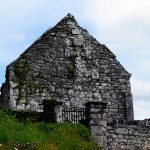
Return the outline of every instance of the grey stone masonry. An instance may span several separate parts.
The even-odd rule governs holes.
[[[59,101],[64,102],[64,105],[68,107],[82,107],[87,101],[101,101],[108,102],[107,112],[108,114],[108,120],[121,119],[126,119],[133,120],[133,112],[132,97],[130,85],[130,78],[131,74],[127,72],[121,64],[116,60],[116,56],[104,45],[100,44],[96,39],[89,35],[88,31],[80,27],[79,25],[72,15],[69,14],[61,20],[56,26],[48,30],[36,41],[16,60],[7,66],[6,81],[3,85],[2,92],[2,105],[5,107],[9,107],[13,109],[22,109],[34,111],[43,111],[42,105],[40,105],[44,99],[54,97]]]
[[[107,142],[107,146],[111,149],[118,150],[116,149],[123,150],[129,149],[132,150],[150,150],[150,120],[144,120],[142,121],[137,121],[126,123],[117,123],[112,125],[108,125],[107,128],[107,137],[108,141]]]
[[[87,104],[86,102],[87,116],[88,114],[87,119],[89,124],[90,132],[91,130],[91,135],[93,139],[97,144],[98,142],[98,145],[103,146],[105,149],[107,146],[107,129],[106,114],[105,110],[106,110],[107,103],[103,102],[88,102]]]

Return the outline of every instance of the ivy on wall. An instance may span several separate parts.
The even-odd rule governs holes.
[[[15,74],[14,78],[14,82],[17,83],[16,89],[17,87],[18,91],[18,97],[16,103],[19,104],[20,100],[24,99],[25,100],[24,105],[25,103],[25,108],[27,106],[30,100],[29,101],[29,97],[33,95],[38,91],[39,95],[41,95],[43,91],[46,87],[46,85],[41,82],[42,81],[40,80],[44,78],[41,72],[36,72],[38,73],[31,74],[30,68],[29,67],[28,58],[24,56],[23,58],[14,65],[14,74]]]
[[[16,84],[17,82],[17,87],[15,88],[18,88],[18,96],[17,103],[18,105],[19,101],[22,97],[22,90],[24,85],[25,85],[27,77],[27,75],[29,71],[29,67],[28,63],[26,59],[22,60],[20,62],[15,64],[14,66],[15,80]]]

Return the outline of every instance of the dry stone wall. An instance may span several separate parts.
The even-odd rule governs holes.
[[[136,120],[128,122],[127,120],[121,121],[123,120],[117,120],[111,123],[107,121],[106,109],[107,103],[101,102],[88,102],[86,106],[88,110],[89,113],[87,119],[88,117],[89,126],[93,140],[99,145],[103,147],[103,149],[108,150],[150,150],[150,119],[142,120]]]
[[[89,102],[85,104],[87,105],[86,106],[88,114],[87,118],[89,127],[91,132],[91,136],[96,143],[100,146],[104,146],[102,147],[107,148],[107,128],[106,113],[105,108],[106,110],[107,103],[103,102]]]
[[[112,126],[107,126],[107,130],[108,138],[107,136],[108,142],[107,140],[108,146],[109,148],[114,149],[119,149],[125,150],[123,149],[140,150],[149,150],[150,148],[150,121],[146,120],[147,121],[137,121],[131,122],[127,124],[115,124]]]

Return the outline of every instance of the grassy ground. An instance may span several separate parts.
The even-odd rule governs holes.
[[[78,124],[79,125],[67,124],[56,124],[42,123],[44,122],[38,123],[31,123],[30,121],[24,122],[18,122],[13,116],[2,110],[0,110],[0,150],[14,150],[16,147],[16,150],[100,150],[100,148],[96,146],[96,144],[92,141],[88,130],[85,126]]]

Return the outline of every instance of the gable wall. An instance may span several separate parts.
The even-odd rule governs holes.
[[[11,93],[6,94],[10,96],[10,103],[14,103],[15,100],[17,100],[16,104],[10,107],[21,109],[27,109],[31,110],[42,111],[42,106],[40,105],[45,98],[55,97],[59,101],[65,101],[64,106],[75,106],[82,107],[88,101],[103,101],[108,102],[108,106],[107,110],[108,116],[108,120],[119,119],[133,119],[133,113],[132,98],[130,86],[130,75],[120,64],[116,59],[113,53],[107,48],[103,45],[100,45],[93,37],[89,35],[87,31],[79,27],[77,23],[72,18],[68,20],[62,20],[57,26],[50,30],[49,30],[24,53],[14,63],[10,64],[10,76],[6,79],[7,85],[10,84]],[[18,77],[16,77],[16,69],[20,65],[22,70],[26,70],[24,80],[19,81]],[[21,87],[18,87],[20,81],[21,83]]]

